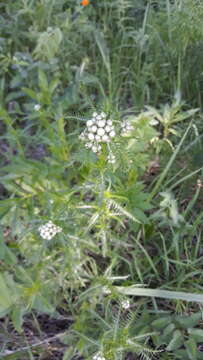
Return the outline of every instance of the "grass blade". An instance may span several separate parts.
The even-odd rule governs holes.
[[[119,287],[119,286],[115,289],[119,292],[126,295],[142,296],[151,297],[155,297],[167,299],[177,300],[181,300],[189,302],[196,302],[203,303],[203,294],[193,294],[193,293],[170,291],[158,289],[143,288],[139,288],[135,286],[125,287]]]

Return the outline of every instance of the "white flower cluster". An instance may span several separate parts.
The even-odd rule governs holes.
[[[34,106],[34,110],[37,111],[39,111],[41,107],[39,104],[35,104]]]
[[[108,163],[113,164],[116,162],[116,158],[114,154],[112,152],[108,154],[110,155],[107,156],[107,159]]]
[[[130,308],[130,301],[128,300],[123,300],[121,303],[121,307],[126,310]]]
[[[122,122],[121,125],[121,135],[124,136],[134,129],[131,123],[129,122],[131,121],[126,120]]]
[[[156,119],[152,118],[149,122],[149,123],[151,126],[155,126],[159,123]]]
[[[95,112],[94,112],[91,119],[86,122],[86,128],[81,134],[79,137],[82,140],[86,141],[85,147],[88,148],[92,149],[93,152],[98,153],[100,152],[101,148],[101,147],[100,143],[105,142],[110,142],[112,138],[114,138],[116,134],[115,131],[112,120],[111,119],[107,119],[107,115],[103,112],[99,114]]]
[[[106,360],[102,353],[103,352],[99,352],[95,354],[92,359],[95,360]]]
[[[48,221],[47,223],[39,227],[40,236],[44,239],[49,240],[50,240],[58,233],[62,231],[62,228],[58,226],[55,225],[52,221]]]

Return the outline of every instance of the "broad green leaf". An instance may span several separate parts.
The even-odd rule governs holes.
[[[47,91],[48,87],[48,81],[45,73],[40,68],[39,70],[39,85],[41,89],[41,90],[46,91]]]
[[[23,307],[21,306],[14,306],[11,313],[11,317],[13,324],[15,328],[19,333],[23,331],[22,325],[23,323],[23,316],[25,313],[25,311]]]
[[[38,101],[38,94],[34,91],[28,88],[22,88],[22,91],[27,95],[33,99],[37,101]]]
[[[182,334],[180,330],[175,330],[173,334],[173,336],[171,340],[166,349],[168,351],[173,351],[179,348],[183,345],[184,339]]]
[[[17,264],[18,261],[17,257],[11,249],[8,248],[10,247],[6,247],[5,257],[4,259],[5,263],[9,265],[13,265]]]
[[[188,357],[187,351],[185,350],[180,349],[179,351],[179,349],[175,351],[175,356],[176,354],[177,359],[184,360],[189,360]]]
[[[65,352],[63,356],[63,359],[61,360],[69,360],[73,358],[74,355],[74,351],[75,352],[73,347],[69,347]]]
[[[13,302],[13,298],[10,290],[7,285],[3,274],[0,274],[0,309],[0,313],[7,312],[8,309],[12,306]]]
[[[195,329],[191,328],[187,330],[189,331],[188,332],[193,339],[197,342],[199,343],[203,343],[203,329]]]
[[[24,94],[22,91],[13,91],[8,94],[10,95],[7,95],[5,100],[7,101],[5,102],[9,102],[16,99],[21,98],[25,95]]]
[[[34,308],[39,311],[42,312],[47,313],[49,314],[54,312],[55,310],[54,308],[45,297],[39,294],[38,293],[35,297],[34,304],[33,303],[33,308]]]
[[[171,317],[169,316],[165,317],[161,317],[158,319],[154,320],[151,324],[151,325],[154,329],[159,330],[165,328],[169,323],[170,325],[171,319]]]
[[[39,35],[36,48],[34,50],[34,54],[36,58],[49,59],[49,60],[53,58],[56,54],[59,49],[60,44],[63,36],[61,30],[58,28],[54,28],[56,29],[51,29],[51,31],[47,31],[43,32]]]
[[[5,245],[2,231],[0,229],[0,260],[3,260],[6,264],[11,265],[16,264],[17,260],[15,255],[14,254],[9,248],[7,245]]]
[[[49,85],[49,90],[51,94],[53,93],[59,84],[59,80],[60,79],[56,78],[52,80]]]
[[[185,346],[190,360],[196,360],[197,358],[197,345],[194,339],[192,338],[191,338],[183,344],[185,345]]]
[[[201,319],[201,313],[196,313],[189,316],[177,316],[175,317],[175,321],[182,327],[186,329],[191,328],[199,324],[199,322]]]
[[[175,327],[174,323],[169,324],[164,330],[163,335],[165,337],[166,337],[172,333],[174,331]]]

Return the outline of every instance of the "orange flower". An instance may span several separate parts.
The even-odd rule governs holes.
[[[87,6],[89,4],[89,0],[82,0],[82,4],[81,2],[82,6],[85,6],[83,7]]]

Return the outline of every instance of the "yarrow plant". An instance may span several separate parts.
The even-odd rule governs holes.
[[[38,228],[41,237],[46,240],[51,240],[56,234],[61,232],[62,230],[62,228],[58,226],[57,226],[50,220],[45,224],[39,227],[39,230]]]
[[[133,151],[133,147],[140,155],[140,151],[136,150],[137,146],[136,144],[138,139],[143,142],[142,150],[147,148],[151,141],[153,137],[157,134],[156,129],[154,132],[153,127],[159,122],[148,115],[149,114],[146,110],[138,115],[131,115],[126,117],[120,122],[118,122],[118,130],[112,120],[106,113],[102,111],[103,112],[94,112],[91,117],[91,119],[86,120],[86,127],[79,136],[79,139],[85,142],[85,147],[95,153],[99,156],[102,152],[107,153],[106,157],[107,163],[111,164],[115,164],[118,157],[116,155],[123,146],[128,145],[128,150]],[[130,142],[124,144],[122,138],[122,137],[127,137],[131,138]],[[130,159],[128,163],[132,163],[132,159]],[[102,146],[102,144],[106,144],[106,146]]]
[[[108,118],[106,112],[99,112],[101,113],[94,112],[91,119],[87,120],[85,129],[79,136],[80,140],[85,141],[85,147],[91,150],[98,155],[102,154],[101,153],[102,147],[101,143],[106,143],[109,153],[107,157],[107,161],[109,164],[113,164],[116,162],[116,158],[111,149],[110,146],[111,141],[116,137],[116,132],[115,127],[112,120]],[[126,120],[121,123],[121,127],[120,136],[124,136],[133,130],[134,128],[130,121]]]
[[[112,119],[107,119],[107,117],[106,113],[102,112],[100,113],[94,112],[91,119],[87,120],[85,130],[80,134],[79,138],[84,141],[86,141],[85,148],[90,149],[95,153],[100,154],[101,152],[101,143],[110,143],[110,142],[116,135],[115,129],[113,123]]]

